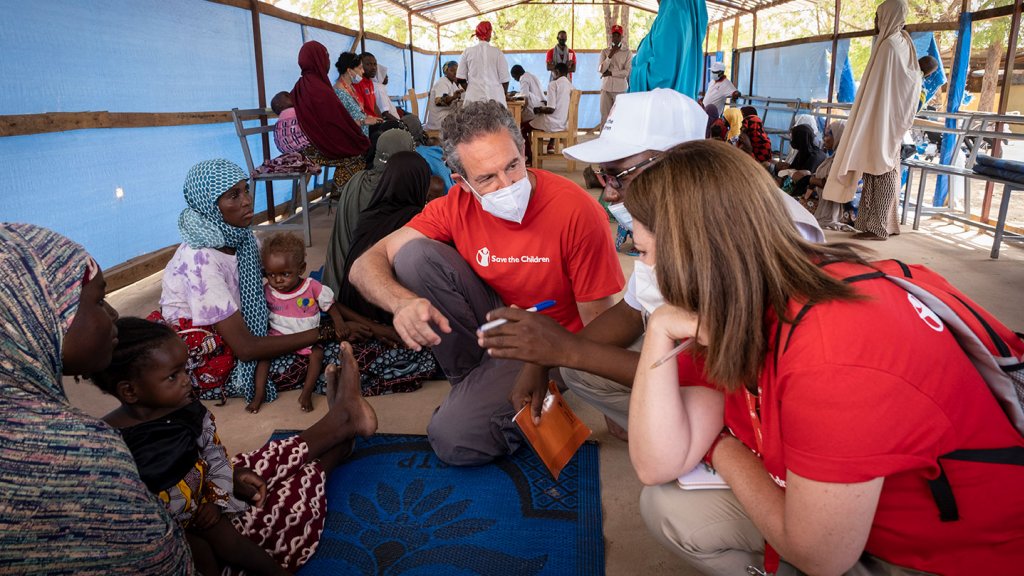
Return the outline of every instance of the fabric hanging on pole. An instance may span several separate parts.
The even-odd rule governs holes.
[[[704,0],[662,0],[656,17],[647,36],[640,43],[633,61],[629,84],[629,92],[647,91],[657,88],[671,88],[696,100],[701,84],[703,68],[703,46],[708,20],[707,8]]]
[[[838,92],[837,101],[841,103],[850,103],[854,101],[856,94],[856,83],[849,58],[845,58],[840,77]]]
[[[969,63],[972,38],[972,13],[963,13],[960,17],[951,75],[949,83],[946,112],[958,112],[965,94],[966,82],[970,67]],[[941,142],[940,162],[944,165],[951,165],[956,152],[955,148],[957,138],[956,134],[943,134]],[[947,201],[949,182],[948,176],[941,175],[937,178],[933,200],[933,206],[944,206]],[[946,128],[956,128],[956,119],[950,118],[946,120]]]

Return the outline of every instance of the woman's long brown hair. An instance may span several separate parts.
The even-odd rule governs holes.
[[[818,263],[834,261],[866,262],[848,245],[821,245],[804,241],[794,226],[773,180],[753,158],[725,143],[705,140],[684,143],[669,152],[658,164],[644,171],[632,182],[625,204],[635,219],[653,231],[656,241],[656,276],[666,302],[698,314],[698,331],[706,342],[705,376],[712,382],[728,390],[755,385],[769,349],[764,316],[769,309],[786,322],[789,299],[810,302],[855,298],[852,288],[822,271]]]

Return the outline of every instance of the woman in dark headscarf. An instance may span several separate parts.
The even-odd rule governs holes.
[[[716,121],[721,117],[717,106],[710,104],[704,107],[708,117],[705,138],[711,138],[712,133],[712,129]]]
[[[328,77],[330,59],[327,49],[318,41],[305,42],[299,51],[298,60],[302,75],[293,88],[292,95],[299,124],[311,143],[301,154],[318,164],[336,167],[333,180],[335,189],[339,189],[350,177],[364,167],[363,156],[371,144],[338,98]]]
[[[369,204],[360,216],[345,263],[344,278],[338,300],[360,314],[382,323],[391,324],[391,315],[366,301],[348,281],[348,275],[355,260],[378,241],[403,226],[424,208],[430,181],[431,172],[425,160],[414,152],[399,152],[391,157]]]
[[[23,574],[192,574],[194,569],[184,534],[162,505],[150,495],[122,438],[107,425],[70,405],[60,376],[92,374],[108,367],[116,341],[115,312],[103,302],[105,286],[100,268],[81,246],[49,230],[30,225],[0,223],[0,330],[0,428],[0,572]]]
[[[366,209],[361,212],[344,265],[342,282],[337,298],[346,321],[359,323],[368,326],[374,337],[353,344],[361,373],[364,396],[418,390],[421,381],[430,377],[438,366],[430,350],[415,351],[402,347],[400,338],[391,326],[392,316],[366,301],[347,279],[354,261],[378,241],[403,226],[424,208],[431,177],[429,164],[414,151],[399,151],[389,158],[382,176]]]
[[[827,155],[816,142],[815,134],[812,128],[802,124],[794,126],[791,130],[791,143],[792,147],[797,153],[795,157],[789,166],[790,169],[797,170],[806,170],[813,173],[825,159]]]

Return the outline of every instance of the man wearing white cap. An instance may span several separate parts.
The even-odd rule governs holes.
[[[725,68],[723,62],[717,61],[711,64],[710,69],[714,77],[712,83],[708,86],[703,99],[703,103],[706,107],[713,104],[719,112],[724,110],[725,103],[727,98],[738,98],[740,94],[736,87],[725,75]]]
[[[479,342],[494,358],[512,358],[529,362],[512,394],[513,408],[518,409],[528,402],[538,409],[542,403],[546,372],[537,367],[562,366],[561,374],[567,386],[605,415],[610,433],[625,441],[630,393],[640,355],[646,319],[662,302],[653,269],[637,260],[623,299],[601,314],[577,334],[572,334],[541,315],[508,308],[491,312],[488,319],[507,318],[510,322],[485,334]],[[649,92],[620,94],[599,138],[564,149],[564,154],[579,161],[601,165],[596,174],[604,186],[603,198],[612,204],[609,209],[622,226],[632,229],[632,220],[622,204],[631,182],[637,175],[656,163],[666,151],[684,142],[704,138],[708,115],[694,100],[670,89],[656,89]],[[825,239],[813,216],[797,202],[780,190],[779,195],[801,235],[810,241],[821,242]]]

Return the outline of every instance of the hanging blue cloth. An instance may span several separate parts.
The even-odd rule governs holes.
[[[964,99],[972,39],[972,13],[961,13],[953,64],[947,97],[947,112],[958,112]],[[940,161],[944,166],[952,164],[955,152],[956,134],[942,134]],[[933,200],[933,206],[945,206],[947,198],[949,178],[941,174],[937,179]],[[951,118],[946,120],[946,127],[951,128],[956,128],[956,120]]]
[[[696,100],[701,87],[703,67],[703,43],[708,21],[707,8],[704,0],[661,0],[657,15],[648,34],[640,43],[633,61],[629,84],[629,92],[647,91],[657,88],[671,88]]]
[[[840,77],[837,101],[841,103],[852,103],[855,98],[857,88],[850,61],[848,57],[845,59]]]

